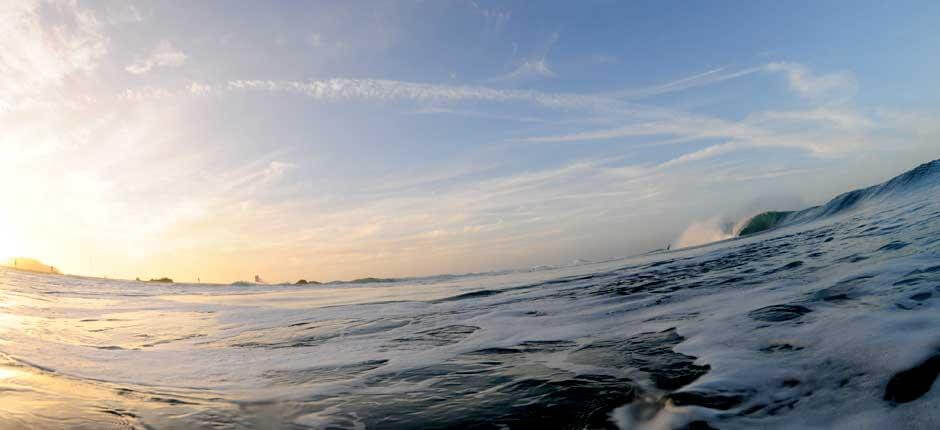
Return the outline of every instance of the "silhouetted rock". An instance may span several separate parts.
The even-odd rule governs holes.
[[[147,282],[160,283],[173,283],[173,280],[169,278],[165,277],[161,278],[153,279],[151,279]]]
[[[322,282],[314,281],[308,281],[304,279],[300,279],[294,284],[297,285],[320,285],[321,283]]]

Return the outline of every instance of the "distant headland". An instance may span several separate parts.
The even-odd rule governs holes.
[[[62,274],[59,270],[52,265],[48,265],[36,259],[23,257],[15,257],[9,259],[4,265],[10,268],[26,271],[51,274]]]

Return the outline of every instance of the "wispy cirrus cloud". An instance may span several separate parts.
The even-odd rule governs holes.
[[[612,109],[620,103],[610,98],[598,96],[567,93],[550,93],[528,90],[517,90],[499,89],[482,86],[435,84],[378,79],[360,79],[334,78],[336,79],[301,81],[247,80],[234,80],[227,83],[228,90],[263,91],[293,93],[300,94],[321,101],[364,101],[387,102],[404,101],[427,102],[527,102],[550,108]]]
[[[10,107],[18,97],[35,94],[48,87],[59,85],[68,76],[92,71],[107,52],[108,40],[94,14],[82,8],[74,0],[45,4],[39,1],[13,1],[0,4],[0,107]]]
[[[813,98],[839,93],[854,92],[857,86],[856,80],[853,74],[847,71],[840,71],[820,74],[815,72],[805,65],[793,62],[772,62],[762,65],[731,70],[724,67],[718,68],[662,84],[655,85],[643,88],[626,89],[608,93],[606,95],[629,99],[640,99],[712,85],[752,75],[760,72],[783,75],[786,80],[789,88],[802,97]]]
[[[492,119],[496,120],[513,121],[527,123],[545,123],[550,120],[533,116],[502,115],[490,113],[483,111],[460,109],[455,109],[443,107],[425,107],[414,111],[413,114],[418,115],[451,115],[476,118]]]
[[[764,65],[764,70],[775,73],[780,73],[785,77],[790,88],[803,97],[818,97],[839,92],[846,92],[855,93],[857,83],[854,75],[846,71],[841,71],[822,74],[816,74],[806,66],[798,63],[788,62],[775,62]]]
[[[144,58],[138,60],[126,67],[125,70],[133,74],[143,74],[148,72],[157,67],[178,67],[183,65],[187,59],[187,55],[177,48],[168,40],[161,40],[149,55]]]
[[[509,103],[527,103],[545,108],[567,110],[576,109],[601,111],[613,121],[622,121],[628,124],[617,127],[564,134],[515,138],[510,141],[525,143],[551,143],[582,142],[646,136],[655,137],[651,142],[657,144],[692,142],[705,139],[726,139],[726,143],[708,146],[663,162],[662,167],[701,160],[752,147],[790,147],[820,154],[847,151],[863,142],[856,133],[873,126],[873,120],[850,108],[817,107],[804,110],[757,112],[741,120],[733,121],[676,110],[631,104],[622,98],[650,96],[715,84],[763,72],[776,74],[783,71],[788,83],[799,94],[821,94],[840,87],[842,73],[814,74],[808,67],[793,63],[770,63],[765,65],[736,70],[716,69],[671,82],[642,89],[589,94],[551,93],[529,90],[502,89],[482,86],[435,84],[376,79],[353,79],[341,78],[305,81],[233,80],[221,86],[197,83],[190,83],[189,93],[208,94],[220,88],[224,91],[257,91],[295,93],[320,101],[409,102],[434,106],[419,108],[415,113],[472,116],[483,118],[518,120],[516,116],[482,114],[478,111],[449,108],[446,104],[472,102]],[[540,123],[537,116],[526,116],[522,122]]]
[[[660,164],[659,167],[664,168],[675,166],[681,164],[710,158],[739,149],[742,145],[738,142],[733,141],[709,146],[700,150],[684,154]]]
[[[643,88],[622,90],[611,93],[610,95],[621,98],[632,99],[639,99],[715,84],[726,81],[747,76],[763,70],[761,67],[751,67],[737,70],[729,71],[724,68],[720,68],[714,69],[698,74],[666,83]]]
[[[751,115],[739,121],[732,121],[706,116],[677,112],[671,117],[656,121],[636,122],[620,127],[587,131],[569,134],[529,137],[512,140],[517,142],[535,144],[588,142],[641,137],[647,137],[649,145],[681,144],[712,139],[725,139],[726,143],[712,145],[678,157],[663,163],[664,167],[686,162],[703,160],[736,151],[761,147],[793,148],[819,155],[851,151],[867,141],[862,136],[871,131],[875,124],[874,119],[853,109],[831,109],[813,108],[808,110],[786,111],[770,111]],[[889,129],[894,128],[894,123],[883,123],[880,128]]]
[[[556,32],[551,34],[535,52],[520,61],[516,62],[513,70],[508,73],[488,79],[484,82],[493,83],[498,83],[503,82],[507,83],[520,82],[536,79],[553,78],[558,76],[551,68],[547,59],[554,45],[559,40],[559,33]],[[514,56],[516,49],[515,44],[514,47]]]
[[[552,143],[583,142],[634,137],[650,137],[651,144],[669,144],[688,143],[710,139],[725,139],[725,143],[709,145],[661,162],[659,167],[664,168],[712,158],[749,148],[773,147],[798,149],[819,155],[850,151],[867,141],[861,133],[874,125],[872,119],[851,108],[813,107],[803,110],[758,112],[734,121],[672,109],[632,104],[622,99],[640,98],[711,85],[764,72],[774,74],[782,73],[791,89],[802,97],[819,97],[845,87],[850,80],[845,73],[815,74],[808,67],[794,63],[770,63],[765,65],[735,70],[716,69],[671,82],[642,89],[586,94],[549,93],[527,90],[500,89],[482,86],[459,86],[383,80],[336,79],[304,82],[288,81],[230,81],[227,89],[277,91],[297,93],[322,101],[361,100],[368,101],[409,101],[421,103],[491,102],[496,103],[523,102],[554,109],[586,109],[602,112],[611,121],[626,122],[623,126],[563,134],[513,138],[508,141],[524,143]],[[432,112],[442,114],[462,114],[460,110],[438,108]]]
[[[795,125],[803,125],[810,123],[847,130],[861,130],[873,127],[877,124],[874,119],[855,110],[845,108],[817,107],[812,109],[789,111],[766,111],[752,114],[747,117],[746,121],[754,124],[769,123],[782,124],[791,123]]]
[[[488,80],[491,82],[508,81],[522,80],[536,78],[553,78],[557,76],[555,72],[551,70],[547,62],[546,58],[542,58],[532,59],[524,61],[513,71],[505,75]]]
[[[710,158],[736,151],[757,147],[787,147],[805,150],[815,154],[829,154],[853,150],[866,142],[865,134],[875,128],[877,123],[871,116],[849,106],[834,107],[826,104],[828,97],[854,91],[855,81],[849,72],[815,73],[807,66],[796,63],[775,62],[753,67],[730,71],[720,68],[664,84],[646,88],[605,93],[604,97],[640,98],[705,86],[760,73],[782,75],[793,93],[818,103],[802,110],[754,112],[739,120],[730,120],[676,110],[660,110],[652,121],[628,117],[621,118],[626,124],[616,127],[561,134],[516,138],[511,140],[523,143],[573,143],[641,137],[649,137],[652,144],[670,144],[687,143],[707,139],[726,139],[726,143],[711,145],[664,162],[663,167]],[[884,123],[881,129],[894,128],[894,123]]]

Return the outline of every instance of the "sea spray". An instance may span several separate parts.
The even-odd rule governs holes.
[[[736,222],[726,217],[714,217],[709,219],[700,221],[693,221],[680,235],[676,241],[675,249],[697,246],[728,239],[736,237],[747,222],[750,217],[745,217]]]

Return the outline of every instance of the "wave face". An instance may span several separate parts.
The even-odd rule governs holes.
[[[815,211],[812,222],[798,222],[762,234],[696,248],[615,261],[528,272],[451,276],[419,282],[301,286],[153,284],[59,276],[0,269],[0,428],[179,429],[320,428],[622,428],[626,429],[877,428],[935,428],[940,426],[940,384],[933,384],[940,367],[940,224],[935,162],[878,186],[841,196]]]
[[[787,218],[795,213],[791,211],[767,211],[759,214],[749,219],[737,235],[742,236],[758,233],[774,228],[784,223]]]
[[[749,219],[739,234],[743,236],[756,233],[785,225],[803,222],[808,222],[845,212],[876,201],[894,196],[902,196],[940,185],[940,159],[923,164],[882,184],[852,191],[839,195],[824,205],[813,207],[799,211],[783,212],[764,212]]]

